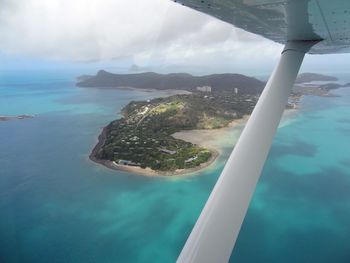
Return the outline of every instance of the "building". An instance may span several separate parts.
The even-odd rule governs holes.
[[[195,156],[190,158],[184,161],[186,162],[184,163],[188,163],[193,161],[197,159],[199,157]]]
[[[164,153],[172,155],[177,153],[177,151],[168,150],[168,149],[161,148],[158,150]]]
[[[205,92],[211,92],[211,87],[209,86],[198,86],[200,87],[196,87],[197,92],[198,91]]]
[[[134,166],[138,166],[141,164],[133,162],[129,160],[119,160],[117,164],[121,165]]]

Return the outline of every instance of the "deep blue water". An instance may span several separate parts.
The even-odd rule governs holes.
[[[113,171],[90,162],[87,157],[102,127],[119,116],[118,111],[131,100],[138,100],[167,95],[167,92],[147,92],[131,90],[105,90],[76,88],[74,84],[74,73],[63,73],[8,72],[0,74],[0,115],[35,114],[35,118],[31,119],[0,122],[0,262],[174,262],[184,243],[223,167],[225,160],[232,146],[228,146],[216,164],[199,174],[180,178],[151,178]],[[230,262],[350,262],[350,139],[350,88],[335,91],[342,96],[334,98],[304,97],[300,111],[278,130],[273,146]]]

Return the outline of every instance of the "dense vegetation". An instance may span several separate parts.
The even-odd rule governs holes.
[[[208,161],[212,154],[209,150],[185,141],[174,138],[170,135],[180,130],[193,129],[207,129],[224,127],[234,119],[240,118],[245,114],[249,114],[256,103],[257,96],[251,95],[240,95],[229,93],[211,94],[205,95],[202,93],[187,95],[177,95],[165,98],[159,98],[149,101],[132,101],[122,110],[123,118],[113,121],[106,127],[105,134],[106,137],[104,143],[95,156],[100,159],[114,161],[119,164],[138,166],[143,168],[149,167],[155,170],[167,171],[194,167]]]
[[[158,89],[156,90],[173,89],[195,91],[198,86],[210,86],[217,91],[233,91],[234,88],[240,88],[244,87],[241,92],[252,94],[260,93],[264,87],[265,83],[257,79],[243,75],[230,73],[224,74],[215,74],[203,76],[195,76],[185,73],[157,74],[159,73],[150,72],[131,74],[116,74],[101,70],[94,76],[89,76],[85,75],[79,78],[77,85],[81,87],[130,87],[144,89]]]

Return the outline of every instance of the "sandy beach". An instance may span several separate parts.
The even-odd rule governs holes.
[[[226,127],[221,128],[217,129],[208,129],[186,130],[182,131],[172,134],[173,138],[179,139],[193,143],[209,149],[214,149],[220,153],[222,150],[219,144],[219,138],[225,138],[228,134],[232,132],[232,128],[235,128],[241,125],[244,125],[248,120],[250,115],[245,115],[243,118],[234,120]]]
[[[109,168],[122,171],[129,172],[135,174],[146,176],[174,176],[187,175],[203,169],[211,165],[216,160],[219,155],[219,152],[213,149],[208,149],[211,151],[212,155],[208,161],[196,167],[191,168],[187,169],[178,169],[174,171],[170,171],[166,172],[162,171],[156,171],[149,168],[148,167],[144,169],[136,166],[119,165],[114,162],[107,161],[103,164]]]

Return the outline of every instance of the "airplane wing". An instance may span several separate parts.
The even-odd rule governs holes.
[[[350,0],[344,0],[182,0],[177,0],[179,3],[215,17],[235,26],[277,42],[285,44],[280,60],[269,80],[221,174],[201,213],[177,260],[180,263],[215,263],[228,262],[238,236],[240,229],[272,143],[273,138],[304,57],[306,53],[318,54],[339,53],[346,53],[350,51]]]
[[[316,54],[341,53],[350,53],[350,1],[342,0],[176,0],[176,2],[210,15],[244,30],[257,34],[282,44],[289,40],[323,40],[312,47],[309,53]]]

